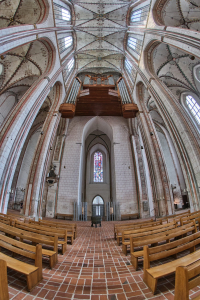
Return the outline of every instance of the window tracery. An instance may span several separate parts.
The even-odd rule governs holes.
[[[103,182],[103,156],[101,152],[99,151],[98,151],[94,153],[94,182]]]

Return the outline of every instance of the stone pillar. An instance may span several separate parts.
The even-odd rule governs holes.
[[[60,85],[56,84],[53,89],[54,89],[54,100],[50,110],[43,126],[42,131],[43,134],[40,136],[32,163],[31,169],[29,175],[27,190],[25,198],[25,216],[31,216],[36,217],[41,216],[42,212],[42,205],[44,184],[45,184],[48,168],[48,164],[50,155],[60,118],[60,116],[54,111],[57,111],[60,104],[61,97],[60,96]]]
[[[66,133],[68,125],[69,120],[67,119],[60,119],[60,122],[56,139],[56,143],[54,151],[53,159],[52,160],[52,164],[55,168],[55,175],[56,173],[58,179],[53,182],[55,183],[51,184],[48,184],[47,198],[46,207],[46,217],[51,217],[52,219],[55,215],[57,211],[57,198],[59,183],[60,171],[62,159],[62,153],[65,141]]]
[[[151,116],[148,111],[147,108],[144,93],[148,93],[146,89],[141,82],[138,86],[138,96],[139,98],[138,105],[140,109],[140,112],[138,116],[138,121],[144,144],[148,162],[151,178],[153,192],[156,210],[156,214],[160,216],[172,214],[173,212],[173,202],[170,184],[161,146],[159,142],[159,139],[153,122]]]

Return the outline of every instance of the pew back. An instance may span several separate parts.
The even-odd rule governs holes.
[[[200,285],[200,260],[199,260],[194,263],[188,266],[180,266],[176,268],[176,272],[175,289],[175,295],[174,300],[180,300],[178,299],[185,300],[189,300],[189,291],[194,288]],[[194,299],[195,300],[200,299],[200,294],[199,296]]]

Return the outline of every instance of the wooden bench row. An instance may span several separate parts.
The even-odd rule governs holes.
[[[26,276],[27,280],[27,287],[28,291],[31,291],[42,279],[42,247],[39,243],[35,246],[29,245],[19,241],[13,239],[4,235],[0,234],[0,247],[1,247],[10,251],[16,254],[21,255],[30,259],[33,259],[35,263],[35,266],[25,263],[10,256],[0,252],[0,259],[5,261],[6,262],[8,267],[13,270],[23,274]],[[5,298],[0,298],[3,299]]]
[[[200,250],[195,252],[195,246],[200,244],[200,232],[197,232],[181,239],[174,241],[170,243],[150,248],[148,246],[144,246],[144,257],[143,266],[144,272],[143,279],[144,281],[152,291],[154,295],[157,287],[158,279],[171,274],[175,272],[177,266],[186,266],[200,259]],[[151,262],[163,259],[179,253],[186,250],[190,250],[191,254],[182,257],[167,263],[150,268],[150,264]]]
[[[181,218],[181,225],[183,225],[188,222],[192,220],[196,220],[194,221],[198,222],[198,220],[200,217],[200,211],[191,213],[188,215]]]
[[[57,236],[58,238],[58,246],[60,245],[62,248],[62,254],[64,254],[66,252],[67,248],[67,240],[68,234],[66,229],[55,228],[51,228],[34,224],[26,224],[15,220],[15,224],[14,227],[29,232],[38,234],[49,237],[53,237]],[[70,237],[72,238],[72,242],[73,240],[73,236],[71,233]]]
[[[163,222],[161,223],[167,222],[167,223],[171,221],[172,220],[176,220],[176,218],[178,222],[182,216],[183,217],[186,216],[190,214],[190,210],[188,210],[183,213],[175,214],[167,216],[160,218],[156,218],[156,220],[160,220]]]
[[[51,227],[60,228],[66,228],[68,231],[69,232],[73,233],[73,239],[76,239],[77,235],[77,224],[75,223],[59,222],[52,221],[46,220],[42,220],[40,218],[38,222],[34,221],[33,223],[33,221],[29,221],[29,223],[38,224],[39,222],[39,225],[43,225]]]
[[[53,268],[56,263],[57,263],[58,245],[58,237],[57,235],[53,236],[54,237],[34,233],[23,230],[7,225],[0,223],[0,231],[8,236],[12,237],[13,238],[18,238],[22,242],[26,240],[27,241],[31,241],[33,245],[40,244],[50,246],[52,246],[53,250],[43,249],[42,250],[42,255],[46,257],[49,257],[49,262],[50,268]]]
[[[122,233],[122,231],[128,229],[126,230],[130,229],[143,228],[150,226],[154,226],[158,224],[162,224],[161,223],[160,221],[153,221],[153,219],[150,220],[136,223],[125,224],[123,225],[119,224],[115,224],[114,229],[114,236],[116,240],[118,236],[120,240],[121,239]],[[116,242],[119,243],[119,241]]]
[[[125,255],[127,255],[127,250],[130,245],[130,239],[132,239],[132,241],[138,239],[145,239],[147,236],[148,238],[150,237],[167,232],[176,228],[176,224],[175,222],[173,223],[167,223],[162,225],[154,226],[146,228],[138,229],[139,230],[124,231],[123,233],[122,250]]]
[[[130,249],[131,255],[131,262],[135,269],[136,271],[138,268],[138,259],[144,258],[143,257],[144,253],[143,248],[145,245],[150,245],[153,247],[157,246],[160,243],[166,242],[167,243],[171,242],[172,239],[175,239],[183,237],[192,232],[193,233],[197,232],[197,228],[195,223],[191,222],[183,226],[163,232],[149,236],[136,238],[132,237],[130,239],[130,245],[131,251]],[[139,250],[137,249],[140,248]]]

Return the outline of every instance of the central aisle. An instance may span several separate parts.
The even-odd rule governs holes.
[[[173,299],[174,275],[164,280],[159,280],[157,293],[155,297],[142,281],[143,272],[140,268],[136,273],[130,263],[130,255],[126,256],[124,255],[114,239],[113,229],[114,227],[114,222],[102,222],[102,227],[94,228],[90,227],[91,222],[78,222],[78,236],[72,245],[67,245],[67,251],[64,256],[58,255],[58,264],[51,271],[46,263],[43,264],[43,280],[28,296],[26,290],[25,283],[22,287],[22,280],[17,280],[10,272],[9,276],[10,298],[17,300],[21,299],[32,300],[46,299],[51,300],[83,299],[94,300],[123,300],[128,299],[132,300],[155,299],[159,300],[166,299]]]

